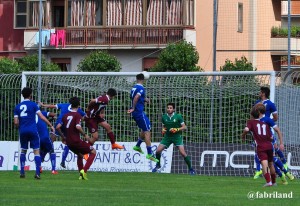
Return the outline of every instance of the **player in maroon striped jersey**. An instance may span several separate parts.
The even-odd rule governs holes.
[[[105,109],[109,102],[109,101],[113,99],[117,94],[116,90],[112,88],[108,89],[107,93],[96,98],[91,100],[86,110],[86,116],[85,121],[90,133],[92,133],[92,137],[89,142],[93,146],[94,142],[98,140],[98,125],[99,125],[105,129],[110,140],[111,141],[112,149],[124,149],[124,147],[120,145],[115,142],[115,136],[112,130],[110,125],[105,119]]]
[[[263,174],[266,180],[266,184],[263,186],[269,186],[276,185],[276,177],[275,170],[273,162],[274,150],[272,143],[273,136],[272,135],[269,125],[259,120],[259,118],[263,116],[263,114],[259,113],[259,112],[256,107],[253,107],[251,111],[251,116],[254,118],[247,121],[247,125],[244,130],[242,134],[242,138],[245,139],[245,135],[249,132],[251,132],[253,136],[254,140],[256,144],[256,150],[257,154],[262,166]],[[270,175],[271,172],[271,177]]]
[[[88,180],[87,175],[87,171],[90,167],[94,159],[96,154],[96,150],[88,143],[84,141],[79,137],[81,133],[88,142],[90,138],[86,135],[81,126],[81,122],[82,116],[77,112],[80,103],[78,97],[72,97],[69,102],[71,103],[71,111],[65,114],[62,119],[58,124],[56,128],[60,135],[66,143],[70,150],[76,154],[77,154],[77,164],[80,175],[79,180]],[[86,164],[83,167],[83,155],[89,154]],[[63,134],[60,127],[64,126],[64,132]]]

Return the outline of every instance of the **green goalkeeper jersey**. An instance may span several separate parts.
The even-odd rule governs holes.
[[[169,131],[172,128],[180,128],[182,124],[183,123],[184,123],[183,117],[179,114],[174,112],[170,117],[168,114],[164,114],[162,117],[162,123],[167,130],[165,137],[177,137],[181,136],[182,132],[180,131],[174,134]]]

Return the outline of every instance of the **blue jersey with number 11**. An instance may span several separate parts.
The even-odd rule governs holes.
[[[131,100],[131,108],[133,105],[133,101],[136,95],[138,95],[141,97],[138,100],[138,101],[135,107],[134,113],[142,113],[144,110],[144,101],[146,96],[146,92],[145,89],[142,84],[137,84],[132,88],[130,96]]]

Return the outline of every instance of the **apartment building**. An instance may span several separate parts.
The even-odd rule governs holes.
[[[79,62],[91,51],[97,49],[104,49],[119,59],[122,65],[122,71],[140,71],[149,69],[155,63],[160,52],[169,43],[185,39],[195,45],[200,55],[199,65],[207,71],[213,71],[213,3],[218,2],[217,16],[216,71],[225,63],[226,59],[232,60],[244,56],[259,70],[283,70],[287,68],[288,41],[287,37],[271,37],[271,27],[287,28],[287,7],[288,1],[272,0],[267,1],[251,0],[228,0],[224,1],[204,0],[43,0],[42,15],[43,30],[42,35],[42,53],[50,61],[58,63],[64,71],[75,71]],[[0,0],[0,56],[7,56],[14,58],[28,54],[37,53],[38,47],[39,1],[31,0]],[[300,26],[300,0],[291,0],[291,26]],[[291,42],[292,67],[296,67],[300,61],[299,52],[300,44],[297,37],[292,37]]]
[[[39,1],[31,0],[2,0],[0,4],[0,23],[2,28],[0,32],[0,44],[1,56],[7,56],[14,58],[28,54],[37,53],[39,40],[39,32],[38,34],[40,12],[42,12],[42,53],[48,60],[59,64],[64,71],[75,71],[79,62],[94,49],[103,49],[107,51],[118,58],[122,65],[122,71],[140,71],[149,69],[156,62],[160,51],[167,46],[168,43],[175,42],[184,39],[195,44],[196,40],[195,21],[195,0],[42,0],[42,10],[39,6]]]

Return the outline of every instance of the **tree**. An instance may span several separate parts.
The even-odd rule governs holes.
[[[23,71],[37,71],[38,69],[38,55],[34,54],[35,55],[29,55],[25,56],[19,60],[20,70]],[[41,70],[44,71],[61,71],[60,67],[56,64],[54,63],[50,63],[46,61],[44,57],[42,57],[41,66]]]
[[[0,59],[0,75],[1,73],[6,74],[15,73],[19,73],[19,66],[18,62],[17,62],[6,57]]]
[[[253,67],[252,63],[248,61],[246,57],[244,56],[242,56],[241,59],[239,59],[235,58],[235,62],[233,63],[231,60],[227,59],[226,60],[224,65],[220,67],[220,71],[256,71],[257,69]]]
[[[121,70],[121,65],[119,61],[116,57],[111,55],[104,51],[98,50],[92,52],[79,63],[78,67],[78,71],[89,72],[109,72],[109,71],[113,72],[117,72]]]
[[[195,64],[197,64],[199,59],[199,55],[196,49],[192,44],[187,42],[184,40],[177,43],[173,43],[168,45],[161,53],[159,56],[159,59],[157,63],[150,71],[159,71],[157,72],[168,71],[180,72],[191,71],[203,71],[200,67]]]

